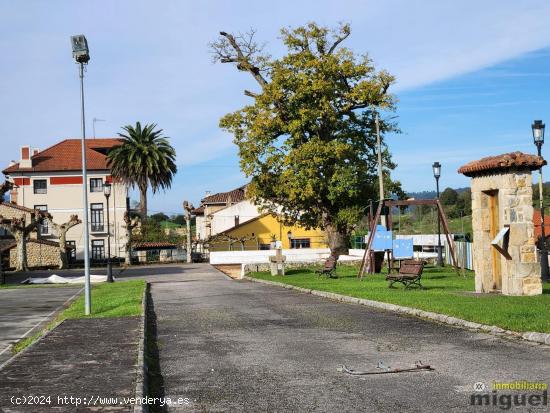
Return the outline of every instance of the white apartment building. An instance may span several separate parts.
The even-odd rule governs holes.
[[[61,224],[68,222],[72,214],[83,220],[83,188],[81,154],[81,139],[67,139],[42,151],[26,146],[22,146],[19,163],[14,161],[3,172],[7,180],[13,183],[14,187],[10,194],[10,201],[27,208],[44,210],[50,213],[54,223]],[[88,183],[88,201],[90,240],[90,252],[92,260],[103,260],[107,255],[107,237],[111,237],[111,257],[125,257],[126,232],[123,219],[126,209],[127,187],[112,180],[106,160],[106,154],[111,148],[120,144],[120,139],[87,139],[86,144],[86,152]],[[83,223],[68,230],[67,237],[67,244],[74,247],[72,259],[83,260]],[[53,241],[58,239],[53,230],[46,224],[39,229],[41,238]],[[112,187],[108,211],[104,188],[105,183],[110,183]],[[110,230],[107,226],[107,214],[109,214]]]

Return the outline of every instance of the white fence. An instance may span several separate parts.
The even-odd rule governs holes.
[[[257,250],[249,251],[218,251],[210,252],[210,263],[215,265],[228,264],[256,264],[269,263],[269,257],[275,255],[275,250]],[[283,249],[282,252],[286,258],[286,262],[293,263],[298,263],[317,262],[327,259],[330,253],[330,249],[313,249],[306,248],[302,249]],[[363,257],[364,250],[358,250],[351,249],[348,255],[340,256],[340,261],[350,261],[359,260]]]

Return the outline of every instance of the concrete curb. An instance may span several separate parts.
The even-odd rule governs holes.
[[[136,400],[143,400],[147,394],[147,367],[145,354],[147,350],[147,330],[148,296],[150,287],[150,283],[146,282],[142,299],[142,303],[143,313],[141,318],[140,331],[140,337],[138,345],[138,353],[136,377],[135,392],[135,396]],[[148,413],[149,409],[147,404],[136,403],[134,406],[134,413]]]
[[[503,329],[499,327],[487,325],[469,321],[446,315],[398,305],[365,299],[357,298],[334,293],[308,289],[278,282],[259,279],[244,275],[244,279],[255,282],[277,286],[284,288],[318,296],[329,299],[342,302],[362,305],[379,309],[413,316],[431,320],[450,325],[473,330],[481,331],[498,336],[518,339],[518,338],[534,343],[550,345],[550,333],[528,332],[522,333]]]
[[[40,323],[35,326],[26,333],[24,337],[19,340],[20,341],[28,337],[32,336],[35,332],[43,330],[48,324],[57,318],[59,314],[71,305],[83,292],[85,288],[81,288],[81,289],[68,299],[44,320]],[[28,346],[8,359],[4,363],[0,364],[0,370],[10,364],[14,361],[19,357],[24,354],[37,343],[66,320],[63,320],[51,329],[46,331],[32,343]],[[10,349],[7,351],[12,351],[13,346],[10,346]]]

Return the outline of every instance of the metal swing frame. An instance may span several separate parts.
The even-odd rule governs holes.
[[[448,243],[454,268],[458,272],[458,265],[455,253],[454,241],[450,235],[448,223],[446,216],[438,199],[428,199],[424,200],[383,200],[379,201],[375,215],[369,223],[369,235],[362,262],[357,277],[362,279],[366,273],[373,273],[375,259],[372,245],[376,231],[377,225],[382,213],[382,208],[388,207],[387,222],[387,228],[392,228],[392,208],[406,206],[420,206],[424,205],[431,206],[436,206],[440,220],[443,225],[444,232]],[[391,256],[388,250],[388,257],[393,262],[393,252]]]

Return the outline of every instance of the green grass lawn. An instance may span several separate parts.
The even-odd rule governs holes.
[[[84,313],[84,295],[82,294],[74,301],[41,331],[16,343],[12,349],[12,353],[17,353],[27,347],[46,333],[57,326],[58,324],[67,319],[141,316],[143,312],[142,301],[145,285],[145,281],[141,280],[132,280],[130,281],[118,281],[114,283],[104,283],[92,285],[91,296],[92,307],[91,315],[86,316]]]
[[[415,287],[405,290],[401,284],[396,284],[390,289],[384,275],[368,275],[362,281],[356,278],[357,268],[349,266],[339,266],[337,270],[338,279],[318,278],[312,269],[289,270],[285,276],[271,276],[269,272],[251,273],[252,277],[285,283],[305,288],[331,292],[361,298],[406,306],[448,315],[475,322],[492,325],[519,332],[531,331],[550,332],[550,286],[546,283],[543,295],[528,297],[513,297],[494,294],[474,294],[474,272],[468,272],[465,277],[457,275],[451,268],[426,268],[421,279],[425,289],[421,290]]]

